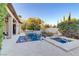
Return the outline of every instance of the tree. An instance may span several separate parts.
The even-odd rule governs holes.
[[[20,15],[17,16],[20,18],[22,18],[22,16]]]
[[[63,21],[65,21],[65,16],[63,16]]]
[[[45,26],[44,24],[45,28],[52,28],[53,26],[49,24],[45,24]]]
[[[71,19],[71,13],[69,13],[68,21],[72,20]]]
[[[40,18],[34,17],[36,18],[31,17],[29,18],[26,20],[24,20],[26,21],[22,23],[24,24],[22,28],[25,27],[26,28],[25,31],[26,29],[31,30],[40,30],[41,28],[41,24],[43,24],[43,22]]]

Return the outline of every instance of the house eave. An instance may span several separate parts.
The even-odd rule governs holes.
[[[22,23],[18,17],[14,9],[14,8],[11,3],[8,3],[6,7],[7,10],[15,17],[18,22],[18,23]]]

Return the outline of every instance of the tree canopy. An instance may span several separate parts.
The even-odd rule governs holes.
[[[35,17],[36,18],[31,17],[26,20],[24,20],[21,28],[24,30],[28,29],[29,30],[40,30],[41,28],[41,24],[45,23],[39,18]]]

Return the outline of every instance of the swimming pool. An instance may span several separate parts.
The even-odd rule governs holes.
[[[69,40],[64,38],[49,38],[52,39],[58,42],[63,43],[71,42],[73,40]]]
[[[24,36],[19,36],[18,41],[17,39],[16,43],[21,43],[26,42],[35,41],[42,40],[42,38],[41,34],[30,32],[32,33],[28,33]]]
[[[34,41],[42,39],[41,38],[41,34],[32,33],[28,33],[30,34],[27,34],[28,39],[30,39],[30,41]]]

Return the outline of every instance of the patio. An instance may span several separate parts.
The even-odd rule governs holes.
[[[57,47],[56,46],[49,43],[43,40],[39,41],[35,41],[20,43],[16,43],[17,40],[19,36],[25,35],[22,33],[19,35],[14,35],[12,39],[5,39],[3,40],[3,44],[2,48],[1,55],[6,56],[61,56],[59,55],[64,56],[69,56],[74,55],[72,56],[77,55],[79,55],[79,48],[75,49],[71,51],[67,52]]]

